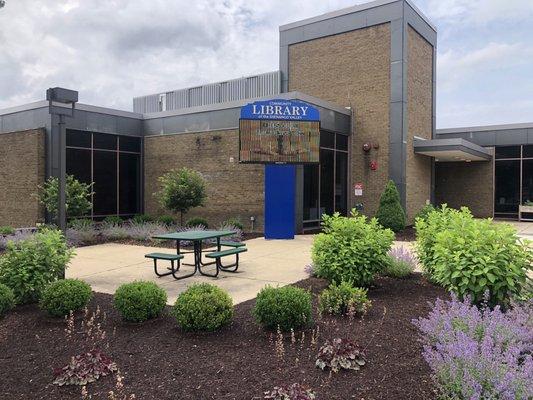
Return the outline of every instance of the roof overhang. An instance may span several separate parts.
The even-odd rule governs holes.
[[[423,140],[415,139],[414,144],[414,153],[434,157],[436,162],[455,162],[488,161],[492,159],[492,152],[476,144],[460,138],[453,138],[449,139],[439,139]]]

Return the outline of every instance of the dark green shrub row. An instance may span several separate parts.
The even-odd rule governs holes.
[[[475,219],[466,207],[456,211],[443,205],[440,209],[430,212],[425,220],[421,219],[416,220],[417,241],[416,245],[419,259],[429,278],[455,293],[461,298],[468,296],[476,303],[481,303],[488,292],[491,304],[506,304],[514,298],[522,295],[528,279],[528,272],[533,261],[533,250],[519,238],[515,229],[507,224],[495,223],[490,219]]]

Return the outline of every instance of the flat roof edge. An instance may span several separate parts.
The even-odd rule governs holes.
[[[406,2],[436,33],[437,31],[436,27],[414,3],[410,0],[375,0],[370,2],[359,4],[330,12],[317,16],[308,18],[279,26],[279,30],[280,32],[322,21],[338,17],[349,14],[360,12],[379,7],[398,2]]]
[[[462,138],[452,138],[446,139],[415,140],[413,145],[415,152],[420,151],[437,151],[441,150],[444,151],[452,149],[460,150],[468,153],[482,157],[488,160],[492,159],[492,153],[490,150]]]
[[[85,111],[103,114],[126,117],[128,118],[143,119],[143,115],[133,112],[91,105],[80,103],[76,103],[76,110]],[[43,108],[47,108],[49,104],[47,100],[42,100],[0,110],[0,116],[5,115],[14,114],[20,112],[33,110]],[[54,106],[69,108],[71,107],[61,103],[54,103]]]
[[[38,101],[25,104],[17,106],[15,106],[3,109],[0,109],[0,116],[5,115],[13,114],[16,113],[26,111],[48,107],[48,102],[45,100],[40,100],[42,101]]]
[[[508,124],[492,125],[476,126],[464,127],[452,128],[436,129],[436,135],[443,134],[460,133],[475,132],[490,131],[501,130],[524,129],[533,129],[533,122],[528,123],[520,123]]]

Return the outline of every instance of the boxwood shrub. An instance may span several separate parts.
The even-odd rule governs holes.
[[[142,322],[160,315],[166,305],[167,295],[165,291],[153,282],[147,281],[136,281],[131,283],[123,284],[116,290],[114,298],[114,305],[121,315],[124,320],[132,322]]]
[[[287,286],[276,288],[270,286],[266,286],[257,294],[256,304],[252,311],[256,321],[268,329],[277,329],[278,327],[283,331],[300,328],[312,324],[312,307],[311,294],[306,290],[292,286]]]
[[[92,291],[90,285],[80,280],[74,279],[65,279],[54,282],[47,287],[42,294],[39,305],[41,309],[48,312],[51,316],[62,317],[68,315],[72,311],[76,311],[84,308],[90,300],[92,295]]]
[[[187,290],[179,295],[171,312],[180,327],[187,331],[214,331],[230,323],[233,317],[233,305],[232,300],[228,293],[222,289],[214,285],[205,283],[191,285]]]
[[[332,284],[327,288],[323,290],[319,297],[319,310],[322,312],[337,315],[342,315],[360,313],[364,313],[370,306],[370,301],[367,297],[367,289],[354,287],[349,282],[342,282],[340,285]]]
[[[376,213],[376,217],[380,224],[385,228],[389,228],[395,232],[401,231],[405,228],[406,220],[406,215],[401,203],[399,193],[395,183],[391,179],[386,185],[384,190],[380,198],[380,201],[378,209]]]
[[[323,232],[315,236],[312,251],[312,259],[316,276],[324,278],[332,282],[348,282],[357,287],[370,285],[374,278],[375,274],[381,270],[387,261],[387,253],[393,241],[394,235],[391,230],[382,228],[375,218],[369,220],[364,216],[359,215],[353,210],[350,217],[343,217],[336,213],[332,216],[323,215]]]
[[[15,303],[15,297],[13,291],[8,287],[6,285],[0,284],[0,318],[4,316],[7,312],[13,308]]]
[[[11,288],[14,292],[16,304],[34,302],[38,301],[42,292],[47,285],[59,279],[62,275],[67,264],[73,255],[73,250],[69,248],[61,231],[56,230],[45,227],[27,239],[17,242],[8,241],[6,252],[0,259],[0,282]]]

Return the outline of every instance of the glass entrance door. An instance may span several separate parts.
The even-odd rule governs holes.
[[[343,215],[347,215],[348,199],[347,183],[348,175],[348,137],[344,135],[321,131],[320,144],[320,161],[319,165],[304,165],[303,225],[304,229],[313,229],[319,227],[322,214],[332,215],[336,211]]]

